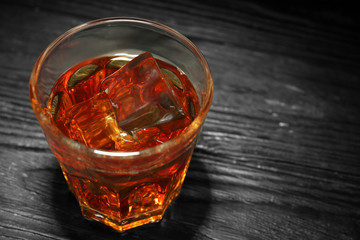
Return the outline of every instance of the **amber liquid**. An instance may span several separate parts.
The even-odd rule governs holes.
[[[189,125],[198,114],[199,106],[197,95],[187,76],[174,66],[158,59],[156,61],[162,71],[182,110],[180,115],[173,120],[148,127],[146,122],[155,119],[151,116],[159,112],[150,107],[136,113],[141,117],[145,117],[145,121],[117,122],[121,117],[114,114],[113,107],[108,101],[106,94],[100,91],[101,82],[120,68],[126,61],[117,61],[117,57],[102,57],[85,61],[73,67],[62,75],[55,84],[49,98],[47,111],[52,115],[52,121],[65,135],[74,140],[89,147],[110,151],[137,151],[163,143],[181,134]],[[190,147],[170,161],[160,167],[136,174],[127,174],[120,171],[99,171],[82,166],[71,159],[66,158],[57,146],[50,146],[56,149],[55,153],[59,160],[65,177],[71,190],[78,199],[84,216],[104,223],[119,231],[123,231],[146,223],[160,220],[171,201],[178,195],[187,170],[194,146]],[[160,85],[149,94],[160,95],[163,90]],[[136,101],[137,97],[132,97],[131,94],[126,96],[125,101]],[[121,139],[113,136],[114,131],[125,138]],[[90,130],[78,129],[86,125]],[[106,169],[106,161],[104,161],[101,169]],[[143,86],[139,84],[136,88],[140,91]],[[137,128],[136,123],[146,126]],[[109,169],[115,168],[109,162]],[[149,157],[149,161],[154,161],[153,157]],[[172,81],[171,78],[178,80],[181,82]]]

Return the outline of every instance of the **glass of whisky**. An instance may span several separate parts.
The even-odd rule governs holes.
[[[210,107],[213,93],[213,80],[208,66],[203,56],[196,46],[178,32],[164,25],[143,19],[129,18],[108,18],[85,23],[66,32],[53,41],[42,53],[35,64],[30,79],[30,98],[33,109],[51,149],[58,160],[69,187],[78,200],[82,213],[86,218],[99,221],[119,231],[123,231],[148,223],[159,221],[168,207],[180,192],[200,130]]]

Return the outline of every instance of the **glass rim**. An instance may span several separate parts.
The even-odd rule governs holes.
[[[211,104],[213,95],[213,79],[208,65],[204,57],[198,48],[186,37],[177,31],[165,25],[146,19],[130,17],[111,17],[98,19],[81,24],[70,29],[65,32],[52,41],[40,55],[37,60],[30,76],[30,96],[33,96],[32,103],[33,109],[41,125],[47,129],[64,144],[73,149],[89,154],[105,158],[121,158],[119,159],[127,158],[127,159],[143,157],[161,153],[173,146],[186,146],[189,140],[194,138],[205,119]],[[77,142],[71,139],[61,132],[59,129],[52,126],[50,118],[43,113],[39,108],[39,99],[36,95],[36,84],[42,65],[52,51],[64,40],[72,35],[89,27],[112,22],[123,22],[144,24],[163,30],[171,35],[171,37],[175,38],[186,44],[196,56],[204,70],[207,88],[203,103],[200,107],[199,113],[185,131],[178,136],[164,143],[137,151],[111,151],[92,148]]]

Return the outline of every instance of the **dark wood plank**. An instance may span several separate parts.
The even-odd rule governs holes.
[[[6,1],[1,3],[0,28],[0,209],[0,237],[4,239],[249,239],[360,239],[360,97],[360,25],[359,16],[353,6],[322,1],[317,5],[300,2],[288,4],[259,1],[234,1],[224,0],[219,2],[191,1],[86,1],[75,0],[54,2],[44,1]],[[54,39],[69,28],[90,20],[110,16],[125,16],[140,17],[160,22],[176,29],[188,37],[201,49],[209,63],[214,79],[214,99],[180,196],[166,214],[162,222],[142,227],[120,234],[102,225],[84,219],[62,176],[58,163],[48,147],[28,100],[28,80],[33,65],[43,49]]]

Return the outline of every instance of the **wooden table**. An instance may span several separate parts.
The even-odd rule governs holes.
[[[133,1],[1,1],[0,20],[0,222],[0,239],[203,239],[360,239],[360,23],[357,11],[353,6],[336,4],[320,1],[321,5],[267,3],[260,1],[209,1],[205,4],[182,0],[161,2],[141,0]],[[214,79],[214,94],[213,103],[204,126],[202,137],[196,149],[180,196],[168,210],[162,222],[131,230],[122,234],[98,223],[84,220],[74,197],[69,191],[57,161],[48,146],[30,105],[28,93],[28,79],[35,61],[45,47],[60,34],[74,26],[91,20],[111,16],[127,16],[144,18],[160,22],[176,29],[193,41],[201,50],[209,63]]]

